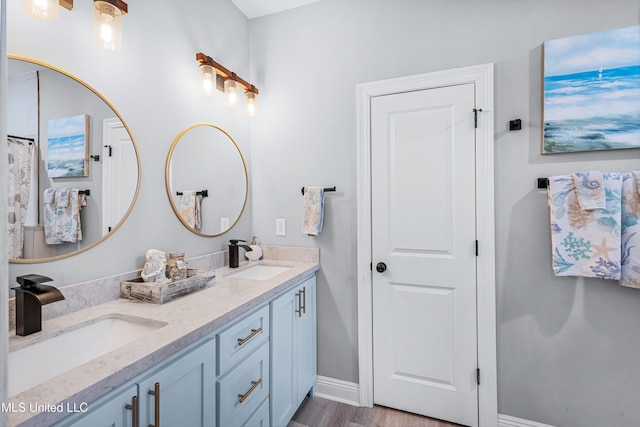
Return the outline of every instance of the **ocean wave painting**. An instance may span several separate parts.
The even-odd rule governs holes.
[[[88,130],[88,115],[79,115],[75,116],[57,119],[48,120],[47,151],[47,169],[49,178],[72,177],[79,177],[88,176],[87,163],[88,165],[88,139],[89,135]]]
[[[543,154],[612,149],[640,148],[640,25],[624,28],[546,41],[544,45],[544,105]]]

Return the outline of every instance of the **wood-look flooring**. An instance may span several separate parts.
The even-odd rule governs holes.
[[[317,397],[307,397],[287,427],[460,427],[460,424],[454,424],[393,409],[380,406],[369,408],[357,407]]]

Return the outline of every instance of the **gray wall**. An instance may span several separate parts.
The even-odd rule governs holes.
[[[546,194],[535,189],[536,178],[582,170],[626,171],[639,168],[640,150],[631,150],[540,156],[541,122],[541,44],[548,39],[638,24],[640,13],[638,0],[426,0],[324,0],[308,6],[251,21],[251,77],[261,89],[261,110],[252,127],[253,233],[271,244],[312,245],[322,250],[318,292],[318,374],[357,383],[358,379],[356,261],[356,148],[355,86],[359,83],[491,62],[495,63],[496,225],[499,412],[560,427],[639,426],[640,344],[640,290],[621,288],[616,282],[553,277],[551,270],[549,223]],[[325,225],[320,237],[314,238],[300,234],[300,187],[304,185],[337,186],[337,192],[327,194]],[[287,218],[287,237],[274,237],[274,218]],[[508,132],[508,120],[522,118],[523,131]]]
[[[173,213],[165,190],[164,177],[165,160],[172,142],[183,129],[198,122],[214,123],[230,133],[249,159],[249,120],[241,109],[231,110],[226,107],[221,97],[206,97],[200,89],[196,53],[202,51],[241,76],[247,77],[249,73],[249,20],[228,0],[191,0],[187,2],[136,0],[129,3],[129,13],[123,17],[123,49],[117,52],[108,51],[95,45],[92,38],[93,13],[91,1],[76,1],[72,12],[62,8],[57,21],[41,21],[30,19],[22,13],[19,0],[8,2],[7,52],[35,58],[60,68],[80,78],[97,90],[117,108],[131,130],[140,150],[142,179],[138,200],[128,220],[112,236],[91,250],[64,260],[33,265],[9,264],[9,284],[15,283],[15,276],[30,273],[40,273],[53,278],[57,287],[141,268],[146,250],[152,248],[168,251],[183,250],[190,257],[224,249],[229,238],[250,238],[250,215],[245,215],[231,232],[218,238],[203,238],[187,230]]]

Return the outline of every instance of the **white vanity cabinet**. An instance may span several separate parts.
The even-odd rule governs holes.
[[[215,340],[211,337],[207,337],[165,362],[157,369],[153,369],[114,391],[89,404],[86,413],[77,413],[61,421],[56,426],[90,427],[109,426],[119,427],[142,426],[214,426],[215,417]]]
[[[271,303],[272,328],[271,333],[271,423],[272,427],[286,426],[307,394],[312,390],[316,380],[316,281],[315,275],[306,279],[282,295],[274,299]]]

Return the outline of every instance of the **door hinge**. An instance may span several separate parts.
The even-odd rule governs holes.
[[[480,255],[479,254],[479,243],[477,239],[475,242],[475,248],[476,256]]]
[[[477,385],[480,385],[480,370],[481,369],[477,368]]]
[[[482,112],[483,111],[482,109],[478,109],[474,108],[473,110],[474,114],[474,128],[478,129],[478,112]]]
[[[372,262],[370,264],[370,271],[373,271]]]

